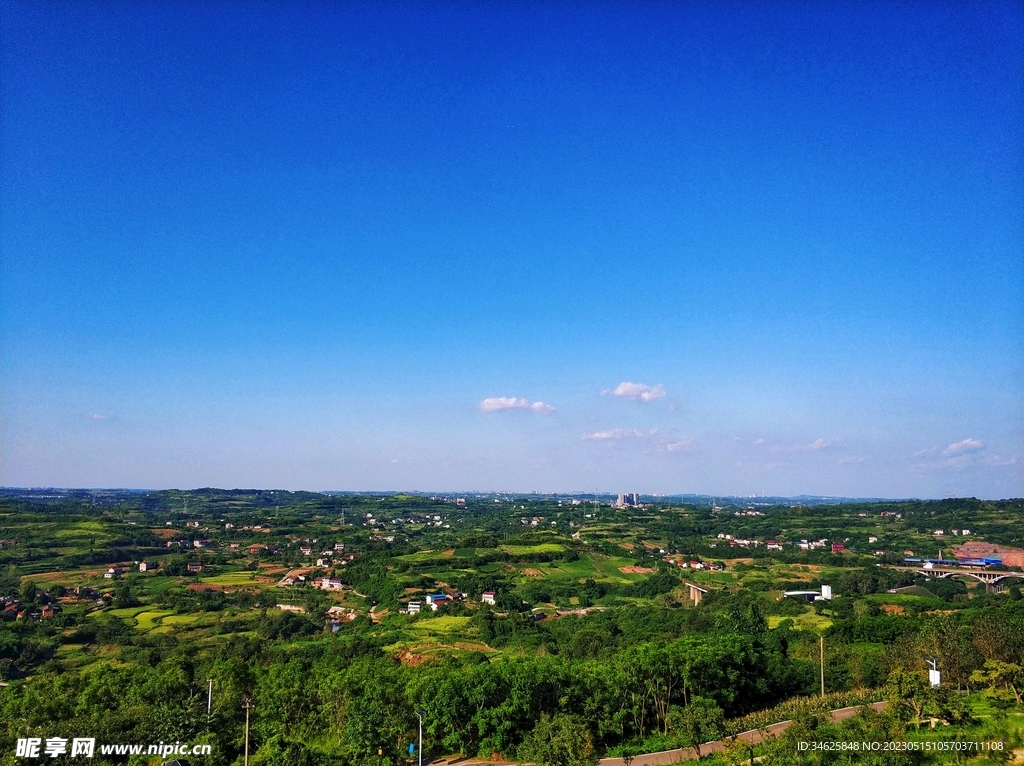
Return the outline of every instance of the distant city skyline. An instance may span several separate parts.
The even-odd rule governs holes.
[[[1019,3],[917,4],[518,4],[133,3],[43,4],[13,1],[0,18],[0,482],[3,486],[196,488],[206,486],[326,490],[497,488],[722,495],[1009,498],[1024,495],[1024,11]]]

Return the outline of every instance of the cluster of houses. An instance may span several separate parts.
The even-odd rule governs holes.
[[[311,584],[315,588],[331,591],[342,591],[352,589],[338,578],[330,577],[324,577],[322,578],[314,579]]]
[[[717,538],[728,542],[731,547],[755,548],[763,545],[769,550],[782,550],[782,544],[775,540],[770,540],[762,541],[754,539],[739,538],[727,533],[718,533]]]
[[[414,600],[407,603],[405,611],[409,614],[418,614],[425,606],[435,612],[444,604],[469,598],[469,594],[465,593],[435,593],[427,596],[422,600]],[[495,605],[496,601],[496,593],[493,591],[484,591],[481,598],[481,603]]]
[[[669,563],[674,564],[679,568],[684,569],[688,569],[708,571],[724,571],[724,565],[714,562],[707,562],[698,560],[673,559],[667,556],[664,560]]]
[[[390,522],[396,524],[420,524],[448,529],[451,527],[441,515],[427,515],[422,517],[412,516],[408,517],[400,516],[396,517]],[[381,526],[385,526],[388,522],[384,520],[374,518],[372,513],[367,513],[365,524],[372,527]]]
[[[30,611],[22,605],[18,599],[11,597],[0,597],[0,614],[4,620],[22,619],[37,620],[54,618],[61,610],[61,605],[53,603],[44,604],[38,611]]]
[[[951,529],[950,533],[955,536],[970,536],[970,529]],[[944,529],[937,529],[933,532],[933,536],[937,537],[941,537],[945,535]]]
[[[782,551],[784,546],[779,540],[770,539],[764,541],[737,537],[727,533],[717,533],[717,539],[725,541],[732,547],[753,548],[764,546],[767,550]],[[795,545],[802,551],[822,550],[830,548],[832,553],[841,553],[845,551],[845,543],[830,542],[827,538],[813,541],[802,539]],[[869,538],[870,543],[876,542],[878,538]]]
[[[166,542],[166,547],[169,548],[177,547],[186,550],[194,548],[200,549],[209,547],[211,545],[211,541],[207,539],[196,539],[194,540],[171,540]]]

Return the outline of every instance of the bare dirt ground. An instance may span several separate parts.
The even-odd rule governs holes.
[[[619,571],[623,573],[644,574],[648,574],[654,571],[652,568],[632,565],[633,566],[627,566],[619,567]]]
[[[544,576],[542,572],[534,568],[525,568],[520,570],[521,574],[530,577],[539,577]]]
[[[1024,550],[980,541],[972,541],[964,544],[952,546],[952,550],[957,557],[980,558],[1001,558],[1004,565],[1011,566],[1024,567]]]
[[[171,538],[179,534],[179,530],[165,527],[157,527],[150,530],[158,537],[165,539]]]

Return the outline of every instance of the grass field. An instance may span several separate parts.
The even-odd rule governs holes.
[[[832,621],[830,618],[810,612],[807,612],[794,618],[790,618],[776,615],[772,615],[767,617],[768,624],[770,629],[774,629],[786,619],[793,619],[796,628],[821,632],[832,625]]]
[[[447,634],[463,628],[469,623],[471,617],[443,616],[444,617],[431,618],[418,620],[411,626],[414,630],[430,634]]]
[[[500,546],[501,549],[513,555],[526,555],[540,553],[559,553],[565,550],[563,545],[556,543],[541,543],[534,545],[504,545]]]
[[[200,578],[200,582],[205,584],[220,585],[248,585],[253,584],[255,573],[248,571],[237,571],[220,574],[210,577],[206,577]]]
[[[190,625],[198,621],[203,616],[199,614],[179,615],[164,613],[168,616],[163,616],[160,620],[160,625],[150,631],[155,634],[172,633],[175,628]]]
[[[136,614],[137,629],[144,631],[148,631],[157,627],[160,623],[161,619],[171,614],[169,611],[147,611]]]

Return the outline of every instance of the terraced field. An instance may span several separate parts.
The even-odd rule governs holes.
[[[254,584],[255,573],[247,571],[236,571],[200,578],[200,582],[204,584],[216,585],[235,586],[250,585]]]

